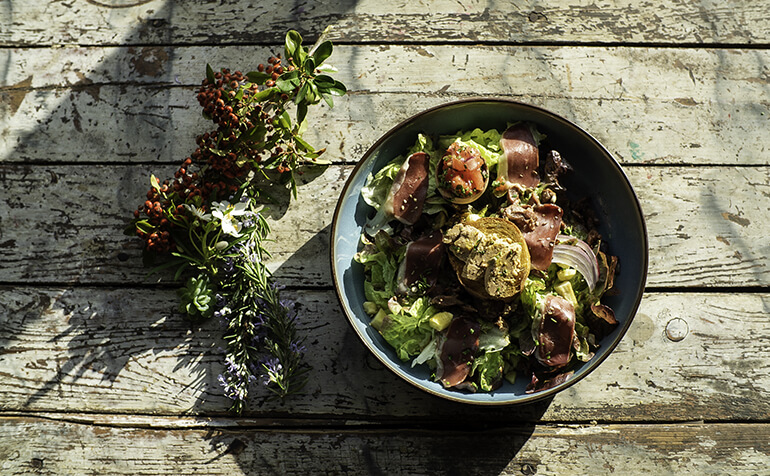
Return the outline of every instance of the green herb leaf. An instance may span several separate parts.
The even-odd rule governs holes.
[[[137,221],[135,225],[137,230],[138,230],[144,233],[150,233],[154,230],[154,226],[150,224],[148,220],[144,219],[146,220],[143,220]]]
[[[317,67],[317,70],[323,73],[336,73],[340,71],[335,67],[331,65],[327,64],[324,64]]]
[[[302,41],[302,37],[296,30],[291,30],[287,32],[285,39],[285,53],[287,58],[292,57],[296,58],[297,54],[297,50],[301,47]]]
[[[309,89],[308,82],[304,82],[306,83],[303,83],[298,92],[296,98],[295,96],[294,102],[299,105],[300,104],[304,104],[303,101]],[[301,122],[302,121],[298,119],[298,121],[300,121]],[[306,108],[306,103],[305,106]]]
[[[334,84],[329,90],[331,94],[339,96],[342,96],[346,94],[347,90],[344,84],[338,81],[334,81]]]
[[[302,68],[308,55],[307,48],[301,46],[297,49],[295,57],[293,55],[293,62],[298,68]]]
[[[321,75],[316,76],[314,80],[317,85],[320,89],[327,89],[333,87],[335,83],[335,80],[329,76],[324,74],[319,74]]]
[[[329,41],[324,41],[317,47],[312,56],[314,60],[316,66],[320,65],[332,54],[333,50],[333,44]]]
[[[209,64],[207,64],[206,67],[206,77],[209,84],[213,84],[216,82],[215,75],[214,71],[213,70]]]
[[[150,181],[152,187],[159,192],[161,190],[159,181],[155,175],[153,174],[151,174]]]
[[[306,102],[300,102],[297,107],[297,123],[301,125],[305,120],[307,113],[308,107]],[[299,143],[304,142],[299,136],[295,136],[298,142]]]
[[[287,111],[284,111],[279,117],[279,119],[281,126],[287,130],[291,130],[291,119]]]
[[[242,136],[243,140],[248,140],[256,142],[259,142],[263,140],[267,131],[265,125],[259,124],[250,129]]]
[[[294,138],[298,145],[306,152],[311,152],[309,153],[315,152],[315,150],[312,146],[299,136],[295,136]]]
[[[327,92],[321,91],[321,96],[330,108],[333,108],[334,106],[333,100],[331,94],[329,94],[325,93]]]
[[[303,68],[307,74],[313,74],[315,69],[316,64],[313,58],[314,57],[307,57],[303,62]]]
[[[308,80],[309,89],[310,89],[307,101],[308,104],[315,104],[320,100],[320,96],[318,88],[314,82]]]
[[[271,76],[264,72],[253,71],[246,74],[247,78],[252,82],[256,84],[261,85],[265,83]]]
[[[299,72],[295,70],[290,72],[285,73],[279,77],[276,81],[276,87],[282,92],[288,93],[293,91],[299,84]]]
[[[269,88],[264,90],[260,91],[255,94],[251,98],[253,102],[260,102],[266,100],[277,91],[273,88]]]

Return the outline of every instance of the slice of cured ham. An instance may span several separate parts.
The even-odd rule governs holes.
[[[529,251],[532,269],[546,270],[551,263],[556,239],[560,231],[562,221],[563,211],[559,206],[552,204],[541,204],[533,206],[522,206],[517,200],[511,205],[502,210],[503,217],[514,223],[522,232]]]
[[[407,158],[395,178],[389,194],[384,206],[384,212],[388,215],[392,216],[404,224],[411,225],[417,222],[422,212],[428,188],[429,178],[429,170],[430,156],[424,152],[416,152]]]
[[[546,270],[551,263],[553,256],[553,252],[557,236],[560,232],[563,210],[555,204],[543,204],[533,207],[533,211],[536,217],[535,222],[535,226],[529,231],[524,233],[524,237],[529,249],[532,268],[540,270]]]
[[[471,371],[472,363],[479,346],[480,326],[477,322],[463,318],[455,318],[448,327],[445,339],[439,350],[439,360],[437,370],[437,377],[446,388],[457,386],[466,380]]]
[[[575,312],[572,303],[560,296],[548,295],[545,300],[542,320],[538,329],[536,357],[538,361],[550,367],[559,367],[567,364],[571,358],[570,354],[573,342],[575,325]]]
[[[531,188],[537,186],[540,180],[538,175],[539,155],[538,147],[529,126],[523,123],[518,123],[509,127],[502,135],[500,144],[505,156],[498,163],[498,179],[503,179],[509,183]]]
[[[443,236],[440,230],[437,230],[428,235],[411,242],[407,245],[404,259],[399,266],[398,277],[398,291],[404,293],[408,293],[414,285],[423,279],[431,287],[437,280],[439,271],[443,261],[444,251]]]

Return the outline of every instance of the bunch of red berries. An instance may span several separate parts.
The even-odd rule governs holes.
[[[204,112],[217,126],[216,130],[199,135],[196,139],[197,148],[182,164],[175,173],[172,181],[167,180],[147,191],[147,200],[134,211],[137,235],[145,241],[145,249],[160,255],[175,250],[174,226],[185,222],[185,204],[194,204],[203,214],[211,201],[227,199],[235,194],[247,173],[262,161],[260,154],[266,152],[272,157],[283,152],[280,147],[265,151],[264,135],[272,131],[276,116],[268,111],[277,109],[268,102],[263,103],[252,99],[260,90],[256,83],[249,82],[247,77],[239,71],[231,72],[226,68],[203,80],[196,96]],[[267,70],[275,79],[283,72],[280,57],[270,57]],[[256,127],[262,128],[264,134],[250,134]],[[261,138],[263,147],[255,146],[255,142]]]
[[[147,215],[145,221],[142,226],[136,225],[136,234],[145,241],[145,249],[160,254],[169,252],[175,248],[175,244],[171,233],[172,223],[169,219],[169,215],[177,213],[177,210],[169,210],[169,201],[165,196],[169,189],[168,181],[163,181],[165,182],[157,187],[153,187],[146,193],[147,200],[134,211],[134,216],[138,221],[142,215]]]
[[[270,79],[264,84],[268,87],[272,87],[275,86],[275,82],[278,78],[284,72],[284,68],[281,63],[281,55],[279,54],[268,58],[268,65],[266,66],[263,64],[259,64],[257,70],[260,72],[264,72],[270,76]],[[288,68],[288,71],[293,71],[294,67],[290,65]]]
[[[239,70],[231,74],[228,68],[214,74],[215,80],[212,84],[208,78],[204,79],[196,97],[205,115],[221,128],[232,129],[237,129],[240,125],[242,118],[240,108],[244,102],[236,99],[240,91],[241,98],[257,92],[258,88],[257,84],[251,84],[248,89],[241,91],[241,86],[246,78]],[[250,127],[251,125],[246,117],[243,126]]]
[[[281,183],[288,184],[296,196],[296,172],[299,164],[316,162],[325,149],[316,150],[300,137],[308,106],[324,100],[332,107],[331,95],[345,95],[345,87],[318,69],[333,50],[330,41],[319,42],[313,51],[301,45],[301,36],[296,32],[288,32],[286,43],[287,66],[279,54],[269,57],[266,64],[259,64],[256,71],[246,73],[224,69],[216,72],[207,66],[206,76],[195,93],[204,115],[216,125],[215,129],[195,137],[197,148],[184,161],[171,180],[164,181],[162,185],[153,177],[153,185],[147,194],[147,201],[134,212],[133,231],[146,241],[145,250],[160,254],[184,248],[188,239],[185,227],[195,226],[195,215],[203,216],[214,201],[230,201],[238,197],[240,189],[256,176],[253,171],[274,171],[279,174]],[[290,104],[296,107],[296,120],[292,119],[286,108]]]

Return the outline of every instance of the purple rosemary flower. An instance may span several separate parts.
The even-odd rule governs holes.
[[[278,358],[274,357],[269,357],[262,360],[262,366],[266,373],[263,376],[262,383],[266,386],[273,382],[278,382],[281,377],[281,373],[283,369],[283,366]]]
[[[232,257],[227,257],[222,264],[221,268],[225,276],[230,276],[234,273],[235,269],[235,263]]]
[[[238,386],[238,382],[233,382],[231,378],[229,378],[222,374],[218,375],[218,379],[223,389],[223,392],[226,397],[232,400],[243,400],[242,396],[245,396],[245,390]]]
[[[300,355],[304,354],[306,350],[306,348],[301,342],[293,341],[290,344],[289,348],[291,352],[295,354]]]
[[[284,289],[286,287],[276,281],[273,281],[270,286],[276,291],[280,291]]]

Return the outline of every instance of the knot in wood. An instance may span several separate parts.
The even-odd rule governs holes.
[[[521,467],[521,473],[528,476],[533,475],[537,473],[537,466],[530,463],[523,463]]]

